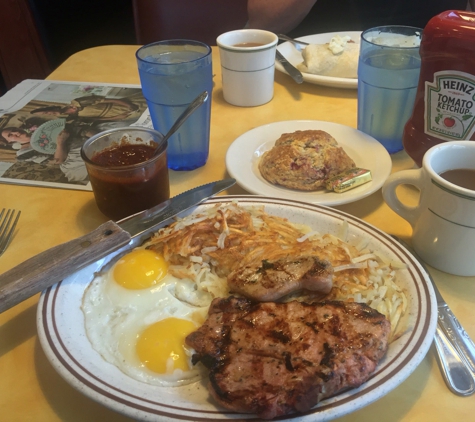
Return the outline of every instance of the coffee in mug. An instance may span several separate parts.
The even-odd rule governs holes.
[[[440,176],[451,183],[470,190],[475,190],[475,169],[451,169],[453,170],[448,170],[441,173]]]
[[[437,145],[428,150],[424,156],[421,168],[394,173],[388,178],[383,187],[383,197],[388,206],[410,223],[413,229],[412,244],[418,255],[432,267],[451,274],[463,276],[475,276],[475,141],[453,141]],[[410,207],[401,202],[396,193],[397,186],[406,184],[416,187],[421,193],[418,206]]]
[[[221,63],[223,96],[225,101],[235,106],[246,107],[263,105],[272,100],[274,92],[275,55],[278,38],[276,34],[268,31],[257,29],[239,29],[220,34],[216,40],[219,48]]]

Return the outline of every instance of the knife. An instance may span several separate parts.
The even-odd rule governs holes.
[[[295,82],[299,83],[299,84],[303,82],[303,76],[301,72],[295,67],[281,54],[279,50],[276,50],[276,58],[282,65],[289,75],[293,78]]]
[[[436,285],[425,264],[413,249],[407,244],[396,236],[391,236],[404,246],[419,262],[426,271],[431,282],[436,296],[438,311],[438,322],[434,340],[435,345],[438,356],[441,369],[448,387],[453,393],[462,396],[468,396],[475,393],[475,345],[461,325],[443,298]]]
[[[47,250],[31,258],[6,272],[0,276],[0,313],[62,280],[62,279],[128,244],[134,238],[138,239],[148,237],[156,226],[168,219],[190,208],[219,193],[235,184],[236,180],[231,178],[200,186],[180,194],[148,210],[143,211],[115,222],[108,221],[86,235]]]

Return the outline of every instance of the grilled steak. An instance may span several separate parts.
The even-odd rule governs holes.
[[[200,361],[210,369],[209,389],[211,394],[222,406],[238,412],[253,413],[264,419],[270,419],[296,411],[303,412],[308,411],[321,400],[349,388],[357,387],[367,380],[387,350],[390,323],[383,315],[364,304],[330,301],[310,305],[298,302],[280,303],[253,303],[244,298],[231,297],[226,299],[215,299],[211,304],[208,318],[204,325],[186,338],[186,343],[195,349],[194,362]]]
[[[229,274],[227,278],[228,285],[231,292],[240,294],[250,299],[258,301],[275,301],[286,295],[299,290],[305,289],[325,293],[329,293],[332,287],[333,268],[329,262],[320,260],[313,256],[306,256],[292,257],[281,258],[274,261],[264,260],[258,265],[241,266]]]

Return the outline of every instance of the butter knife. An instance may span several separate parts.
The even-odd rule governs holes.
[[[300,85],[303,81],[303,76],[301,72],[295,67],[281,54],[279,50],[276,50],[276,58],[282,65],[287,72],[294,80],[296,82]]]
[[[235,179],[227,179],[200,186],[180,194],[148,210],[143,211],[115,222],[109,221],[101,225],[96,229],[85,235],[47,250],[31,258],[6,272],[0,276],[0,313],[41,291],[57,283],[69,275],[130,243],[132,239],[139,241],[150,236],[151,232],[161,223],[219,193],[235,184]]]
[[[431,282],[435,293],[438,309],[438,322],[434,340],[440,367],[446,383],[449,389],[455,394],[462,396],[469,396],[475,393],[475,345],[455,316],[443,298],[436,285],[425,264],[417,254],[407,243],[395,236],[391,236],[405,247],[419,262],[426,271]]]

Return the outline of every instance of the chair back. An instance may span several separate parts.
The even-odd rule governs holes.
[[[0,0],[0,79],[3,79],[6,89],[10,89],[20,82],[25,79],[44,79],[52,71],[51,66],[47,57],[47,52],[39,33],[34,16],[27,0]]]
[[[227,31],[243,28],[247,21],[247,0],[133,0],[133,6],[136,37],[139,44],[148,44],[156,41],[170,39],[191,39],[203,42],[209,45],[216,45],[217,36]]]

